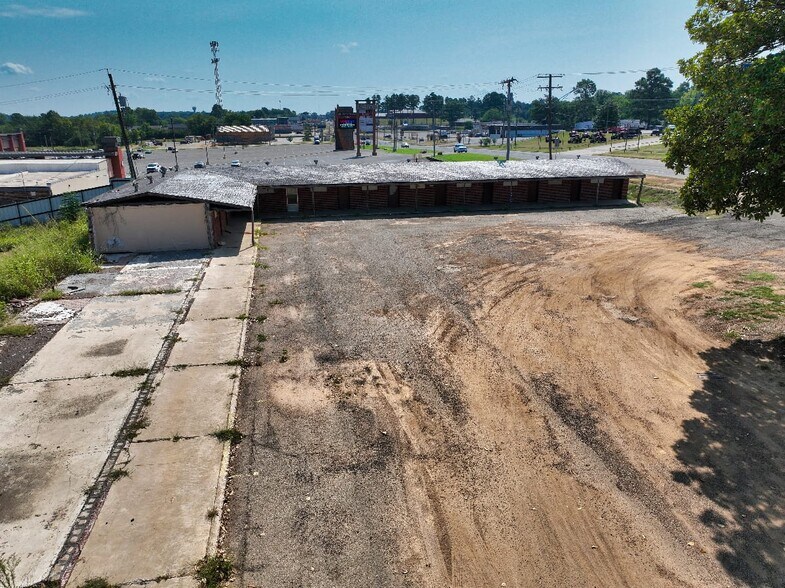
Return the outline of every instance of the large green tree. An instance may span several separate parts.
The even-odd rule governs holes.
[[[680,62],[682,73],[692,81],[699,95],[697,103],[680,106],[666,114],[676,128],[664,137],[669,149],[665,164],[681,173],[689,169],[689,174],[680,195],[688,214],[713,209],[719,213],[730,212],[737,217],[763,219],[776,211],[785,215],[785,49],[785,0],[699,0],[697,11],[686,24],[692,40],[706,47],[691,59]]]
[[[647,71],[646,76],[635,82],[635,87],[626,94],[631,103],[631,113],[633,117],[653,123],[662,119],[664,111],[674,105],[672,93],[673,83],[659,68],[654,68]]]

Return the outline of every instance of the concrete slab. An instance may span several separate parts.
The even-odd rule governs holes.
[[[184,365],[222,364],[240,357],[240,342],[243,326],[243,321],[235,319],[222,319],[209,321],[188,321],[181,325],[178,332],[182,340],[175,343],[168,362],[169,366]]]
[[[235,318],[246,313],[248,290],[240,288],[232,288],[228,289],[210,289],[197,291],[185,321],[204,320],[213,320],[223,318]]]
[[[21,561],[16,571],[18,586],[30,585],[45,578],[64,541],[84,499],[83,490],[92,484],[101,469],[117,433],[135,398],[138,381],[126,378],[93,378],[88,380],[47,382],[6,386],[0,390],[0,553],[18,556]]]
[[[111,329],[75,332],[68,323],[10,380],[12,384],[71,378],[82,378],[103,375],[109,375],[119,370],[134,368],[150,368],[163,343],[163,338],[168,332],[169,324],[162,323],[151,326],[132,327],[124,326]]]
[[[254,266],[238,264],[236,265],[215,265],[211,264],[206,270],[204,278],[200,286],[200,290],[210,289],[231,288],[249,288],[253,274]]]
[[[127,292],[156,292],[177,290],[184,291],[191,286],[199,271],[199,267],[187,266],[189,267],[166,267],[133,271],[121,271],[106,292],[111,295]]]
[[[197,588],[201,585],[195,577],[191,576],[181,576],[159,581],[151,585],[150,583],[136,583],[126,584],[124,588]]]
[[[176,435],[184,437],[204,436],[227,427],[227,416],[229,412],[232,394],[238,380],[232,376],[238,375],[239,367],[219,365],[189,367],[181,370],[165,369],[162,380],[152,395],[152,404],[147,411],[150,421],[149,426],[143,430],[137,440],[142,441],[172,437]]]
[[[113,283],[121,268],[110,268],[100,272],[85,274],[79,274],[67,277],[55,287],[67,296],[92,297],[101,296],[105,295],[109,288]]]
[[[69,586],[77,586],[89,578],[104,577],[111,583],[122,583],[153,579],[162,575],[184,576],[192,573],[194,564],[205,555],[211,526],[206,512],[214,506],[224,445],[211,437],[176,442],[166,441],[131,444],[131,475],[114,483],[96,523],[79,559],[69,582]]]
[[[91,375],[107,375],[119,370],[134,367],[150,367],[160,349],[185,295],[180,293],[165,295],[149,295],[122,297],[105,297],[92,299],[81,312],[60,330],[13,378],[11,382],[18,383],[52,379],[75,378]]]

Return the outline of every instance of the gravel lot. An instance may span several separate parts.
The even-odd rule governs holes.
[[[756,268],[784,272],[783,220],[738,223],[730,219],[688,219],[668,209],[647,208],[273,223],[263,226],[247,358],[253,365],[244,371],[237,426],[247,435],[233,453],[223,545],[237,564],[236,583],[243,586],[699,586],[780,585],[785,564],[782,548],[785,483],[781,348],[767,341],[729,343],[700,327],[701,303],[691,283]]]

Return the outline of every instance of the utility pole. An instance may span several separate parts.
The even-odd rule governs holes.
[[[121,108],[119,102],[113,78],[111,73],[107,71],[111,90],[113,97],[116,109],[121,130],[122,139],[126,150],[126,154],[132,179],[137,180],[137,175],[131,152],[130,145]]]
[[[355,108],[356,117],[355,122],[356,139],[357,143],[356,150],[356,157],[361,157],[361,143],[360,120],[360,100],[355,100],[356,105]]]
[[[553,118],[552,113],[552,93],[554,89],[561,90],[562,86],[553,87],[553,77],[559,78],[563,77],[563,74],[541,74],[537,76],[540,79],[548,78],[548,87],[539,86],[539,90],[548,90],[548,101],[547,105],[548,119],[548,133],[549,155],[549,160],[553,160],[552,146],[553,144],[552,129]]]
[[[175,137],[173,118],[170,118],[170,127],[172,135],[173,151],[175,158],[175,171],[179,171],[179,168],[177,152],[177,147]]]
[[[511,102],[512,100],[511,85],[518,81],[513,77],[511,77],[502,81],[501,84],[507,86],[507,115],[506,150],[506,160],[510,161],[510,142],[511,120]]]

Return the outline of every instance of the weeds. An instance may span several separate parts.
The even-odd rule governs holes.
[[[108,475],[108,479],[113,482],[126,477],[129,477],[130,475],[128,471],[124,469],[112,469]]]
[[[206,514],[206,517],[211,520],[218,516],[219,512],[217,508],[213,507],[214,508],[209,509]]]
[[[183,439],[182,435],[176,434],[170,439],[173,440],[171,441],[176,443]]]
[[[283,303],[283,301],[277,298],[270,301],[269,300],[269,305],[271,306],[282,305]]]
[[[244,438],[244,434],[243,434],[238,430],[234,428],[228,428],[216,431],[211,434],[213,436],[217,439],[222,442],[229,442],[233,445],[237,444]]]
[[[247,314],[243,313],[235,317],[238,320],[245,320],[249,318]]]
[[[131,296],[148,295],[171,294],[180,293],[182,289],[176,288],[171,289],[157,289],[147,290],[135,289],[123,290],[117,293],[113,294],[113,296]]]
[[[286,363],[289,359],[288,350],[283,348],[281,356],[279,360],[280,363]]]
[[[217,588],[223,583],[229,580],[233,566],[232,562],[225,556],[221,554],[217,554],[212,556],[206,556],[197,563],[195,567],[195,577],[204,588]]]
[[[125,438],[129,441],[133,441],[140,433],[144,429],[149,426],[149,420],[145,417],[140,417],[128,425],[125,432]]]
[[[260,315],[253,319],[255,321],[253,322],[261,323],[265,322],[267,320],[267,316],[265,315]]]
[[[0,336],[21,337],[28,336],[34,334],[37,330],[34,325],[20,324],[10,324],[8,325],[0,326]]]
[[[148,368],[144,367],[134,367],[130,368],[122,369],[111,373],[110,376],[117,377],[137,377],[146,375],[148,372]]]
[[[225,365],[230,366],[238,366],[242,368],[250,366],[249,365],[249,364],[245,359],[241,358],[236,358],[238,359],[233,359],[226,362],[225,361]]]
[[[700,289],[703,289],[711,287],[714,284],[710,281],[698,281],[700,282],[695,282],[691,284],[692,287]]]
[[[55,289],[47,290],[40,294],[40,299],[43,301],[52,301],[62,299],[63,295],[62,291]]]
[[[257,334],[257,341],[261,343],[268,341],[267,340],[267,336],[263,333],[259,333],[261,334]]]
[[[118,585],[109,583],[107,579],[102,577],[92,578],[87,580],[78,586],[78,588],[119,588]]]
[[[21,560],[15,555],[7,556],[4,554],[0,554],[0,588],[16,588],[15,570]]]
[[[0,301],[7,301],[13,298],[24,298],[32,296],[37,292],[52,287],[62,279],[72,274],[94,272],[98,268],[89,243],[86,217],[82,216],[74,222],[60,221],[21,227],[0,227],[0,249],[7,252],[0,257]]]

